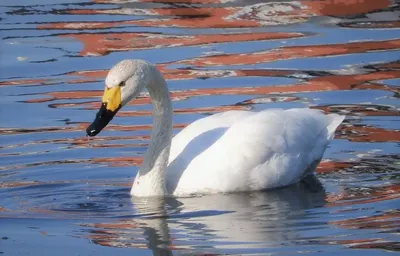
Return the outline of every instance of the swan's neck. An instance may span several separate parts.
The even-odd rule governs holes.
[[[151,134],[150,143],[147,151],[144,156],[144,160],[142,165],[139,170],[132,187],[131,195],[136,196],[162,196],[167,195],[165,171],[167,167],[172,137],[172,106],[166,82],[158,70],[154,68],[155,72],[152,83],[147,86],[152,101],[153,109],[153,126]]]

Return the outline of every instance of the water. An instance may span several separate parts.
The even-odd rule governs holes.
[[[0,62],[0,140],[0,253],[7,255],[93,255],[117,253],[121,255],[250,255],[335,254],[381,255],[399,250],[399,140],[399,67],[399,2],[386,0],[253,1],[191,0],[179,1],[156,0],[80,2],[72,0],[38,1],[3,0],[0,6]],[[124,58],[140,58],[155,63],[167,79],[173,97],[175,132],[191,122],[206,115],[232,109],[252,109],[309,107],[347,115],[346,121],[339,128],[317,171],[326,191],[312,192],[300,185],[272,191],[157,200],[129,198],[129,188],[149,141],[151,122],[149,99],[147,93],[124,109],[100,135],[89,141],[83,134],[98,109],[107,69]]]

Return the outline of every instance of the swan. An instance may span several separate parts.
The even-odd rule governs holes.
[[[305,178],[314,176],[314,170],[320,161],[329,142],[333,138],[335,130],[343,122],[344,116],[333,114],[325,115],[318,110],[303,108],[285,109],[269,109],[258,112],[248,111],[227,111],[202,118],[190,124],[176,135],[172,137],[172,117],[173,111],[167,83],[155,66],[143,60],[123,60],[110,69],[105,80],[105,87],[101,106],[94,120],[86,130],[87,136],[95,136],[109,123],[120,108],[138,96],[146,86],[152,101],[153,127],[152,127],[150,143],[132,186],[131,195],[139,197],[160,196],[187,196],[195,194],[205,194],[272,189],[290,185],[298,182]]]

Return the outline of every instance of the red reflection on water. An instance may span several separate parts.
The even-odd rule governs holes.
[[[400,130],[393,130],[376,127],[369,126],[363,125],[350,125],[346,126],[343,126],[341,130],[340,129],[341,135],[336,138],[344,138],[356,142],[400,142]],[[400,115],[400,113],[396,113],[396,115]]]
[[[142,26],[171,27],[209,28],[228,28],[251,27],[257,27],[262,26],[265,22],[260,19],[259,15],[265,15],[265,10],[256,5],[247,7],[215,7],[209,8],[205,7],[167,8],[158,8],[146,9],[147,15],[167,16],[173,16],[173,18],[157,19],[129,20],[105,22],[61,22],[39,25],[37,29],[76,29],[80,30],[85,29],[101,29],[119,26],[126,26],[131,25]],[[270,10],[268,10],[267,15],[283,18],[284,20],[280,23],[289,23],[302,22],[306,20],[308,16],[304,17],[298,13],[293,13],[293,9],[300,9],[296,4],[286,3],[272,5],[268,6]],[[69,12],[79,14],[88,12],[84,10],[78,10]],[[279,8],[281,6],[289,6],[285,9]],[[270,23],[274,24],[280,24],[272,20]],[[100,10],[94,13],[98,13],[105,12]],[[116,12],[114,9],[110,12]],[[176,15],[180,18],[175,18]]]
[[[353,219],[349,219],[329,222],[332,224],[339,226],[343,228],[360,229],[378,229],[395,228],[399,228],[400,224],[397,220],[400,216],[400,211],[393,210],[395,211],[380,214],[366,217],[361,217]]]
[[[301,1],[299,2],[307,6],[315,15],[320,16],[348,16],[362,14],[370,12],[389,7],[392,4],[390,0],[382,0],[378,1],[374,0],[319,0],[317,1]]]
[[[188,46],[209,44],[216,43],[239,42],[243,42],[263,40],[297,38],[303,36],[301,33],[252,33],[230,34],[189,35],[182,36],[178,35],[169,35],[145,33],[110,33],[106,34],[67,34],[62,36],[72,37],[81,42],[84,46],[80,53],[80,56],[105,55],[111,52],[135,50],[140,49],[147,49],[165,47]]]
[[[360,229],[364,230],[368,229],[379,230],[384,230],[384,232],[396,234],[398,229],[400,226],[398,220],[400,217],[400,211],[396,210],[390,210],[390,211],[379,214],[366,217],[361,217],[353,218],[342,220],[328,222],[331,224],[336,226],[340,228],[353,229]],[[381,238],[371,238],[369,239],[354,239],[338,240],[330,241],[330,243],[350,245],[350,248],[365,249],[383,249],[393,251],[399,251],[399,246],[398,242],[390,241],[385,240]],[[386,200],[388,198],[382,198],[382,200]]]
[[[394,39],[395,40],[357,42],[341,44],[319,45],[293,46],[282,47],[277,49],[257,52],[236,54],[226,54],[195,58],[190,60],[179,61],[178,63],[183,63],[189,65],[200,67],[228,65],[248,65],[260,63],[264,63],[273,61],[282,60],[302,58],[331,56],[347,54],[363,53],[367,52],[385,50],[394,50],[400,48],[400,40]]]
[[[340,16],[338,17],[357,15],[370,12],[389,7],[391,4],[391,0],[383,0],[379,1],[371,0],[330,0],[308,1],[282,2],[270,2],[251,5],[239,6],[231,6],[221,7],[217,5],[211,5],[222,3],[223,1],[210,0],[206,1],[199,0],[193,1],[151,1],[143,0],[140,2],[148,2],[170,4],[171,8],[149,8],[145,10],[136,11],[130,7],[128,14],[149,15],[167,17],[173,18],[112,21],[108,22],[61,22],[39,25],[38,29],[101,29],[119,26],[129,26],[133,25],[140,26],[165,27],[215,28],[228,28],[251,27],[257,27],[269,25],[289,24],[307,21],[311,16]],[[123,9],[101,9],[95,10],[87,9],[81,10],[66,10],[67,13],[79,15],[82,14],[90,15],[97,14],[126,14]],[[107,3],[114,3],[114,1],[96,1],[94,2]],[[179,3],[184,3],[188,6],[175,6]],[[189,4],[197,4],[193,7]]]
[[[388,242],[384,241],[383,242],[379,242],[366,244],[359,244],[351,246],[350,248],[363,249],[380,249],[392,251],[396,251],[396,252],[400,251],[400,243],[395,241]]]
[[[26,164],[14,165],[9,165],[4,167],[0,167],[0,171],[4,171],[21,169],[42,166],[53,165],[76,164],[83,164],[81,163],[90,164],[106,164],[109,166],[117,167],[120,166],[136,166],[142,163],[142,157],[103,157],[105,158],[81,159],[61,160],[47,161],[30,163]],[[3,183],[0,187],[9,187],[16,186],[12,184],[18,184],[18,186],[24,186],[31,185],[30,183],[35,181],[25,181],[21,183],[17,182],[18,183]]]
[[[214,113],[233,110],[249,110],[249,107],[238,105],[235,105],[231,106],[227,106],[205,107],[193,108],[175,109],[174,112],[176,114],[185,114],[206,113]],[[122,111],[117,114],[117,116],[128,117],[146,116],[150,116],[152,115],[152,111]]]
[[[40,84],[44,84],[48,82],[46,79],[17,79],[19,80],[1,81],[0,82],[0,86],[11,85],[23,85]]]
[[[0,128],[0,135],[7,135],[37,133],[43,132],[45,133],[71,131],[85,131],[89,124],[88,122],[78,122],[73,125],[53,127],[26,128]],[[122,131],[150,130],[152,125],[120,125],[108,124],[106,129]],[[186,124],[174,124],[173,128],[183,128]],[[145,138],[145,136],[140,136],[140,138]],[[102,137],[98,137],[99,140]],[[88,142],[86,138],[86,144]]]
[[[335,194],[326,198],[328,202],[327,206],[342,206],[362,204],[378,202],[386,200],[391,200],[400,198],[400,185],[388,185],[381,187],[374,187],[369,189],[367,194],[364,190],[359,193],[348,193],[345,191],[339,194]]]
[[[373,81],[396,78],[400,77],[400,71],[376,71],[371,73],[350,75],[331,75],[311,78],[301,83],[287,85],[265,86],[226,88],[214,88],[194,89],[182,91],[172,91],[171,96],[172,100],[180,100],[195,96],[220,95],[262,95],[273,94],[324,91],[343,90],[366,89],[374,89],[397,92],[396,88],[379,84],[370,83]],[[55,91],[46,93],[46,98],[27,100],[23,102],[30,103],[34,103],[47,102],[55,100],[100,98],[102,90],[90,91],[80,91],[65,91],[59,92]],[[142,96],[131,102],[129,105],[146,104],[152,102],[148,96]],[[76,106],[85,104],[89,108],[99,108],[100,102],[85,102],[69,104],[69,106]],[[238,75],[254,75],[255,71],[248,73],[239,70]],[[275,75],[279,75],[281,72],[275,72]],[[93,72],[87,72],[92,76]],[[95,75],[101,74],[97,71]],[[86,72],[81,73],[86,75]]]

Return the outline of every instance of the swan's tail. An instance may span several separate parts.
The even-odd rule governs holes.
[[[345,116],[336,114],[330,114],[326,116],[328,119],[328,124],[327,128],[328,132],[328,140],[329,140],[333,139],[335,132],[335,131],[337,128],[342,122],[345,118]]]

